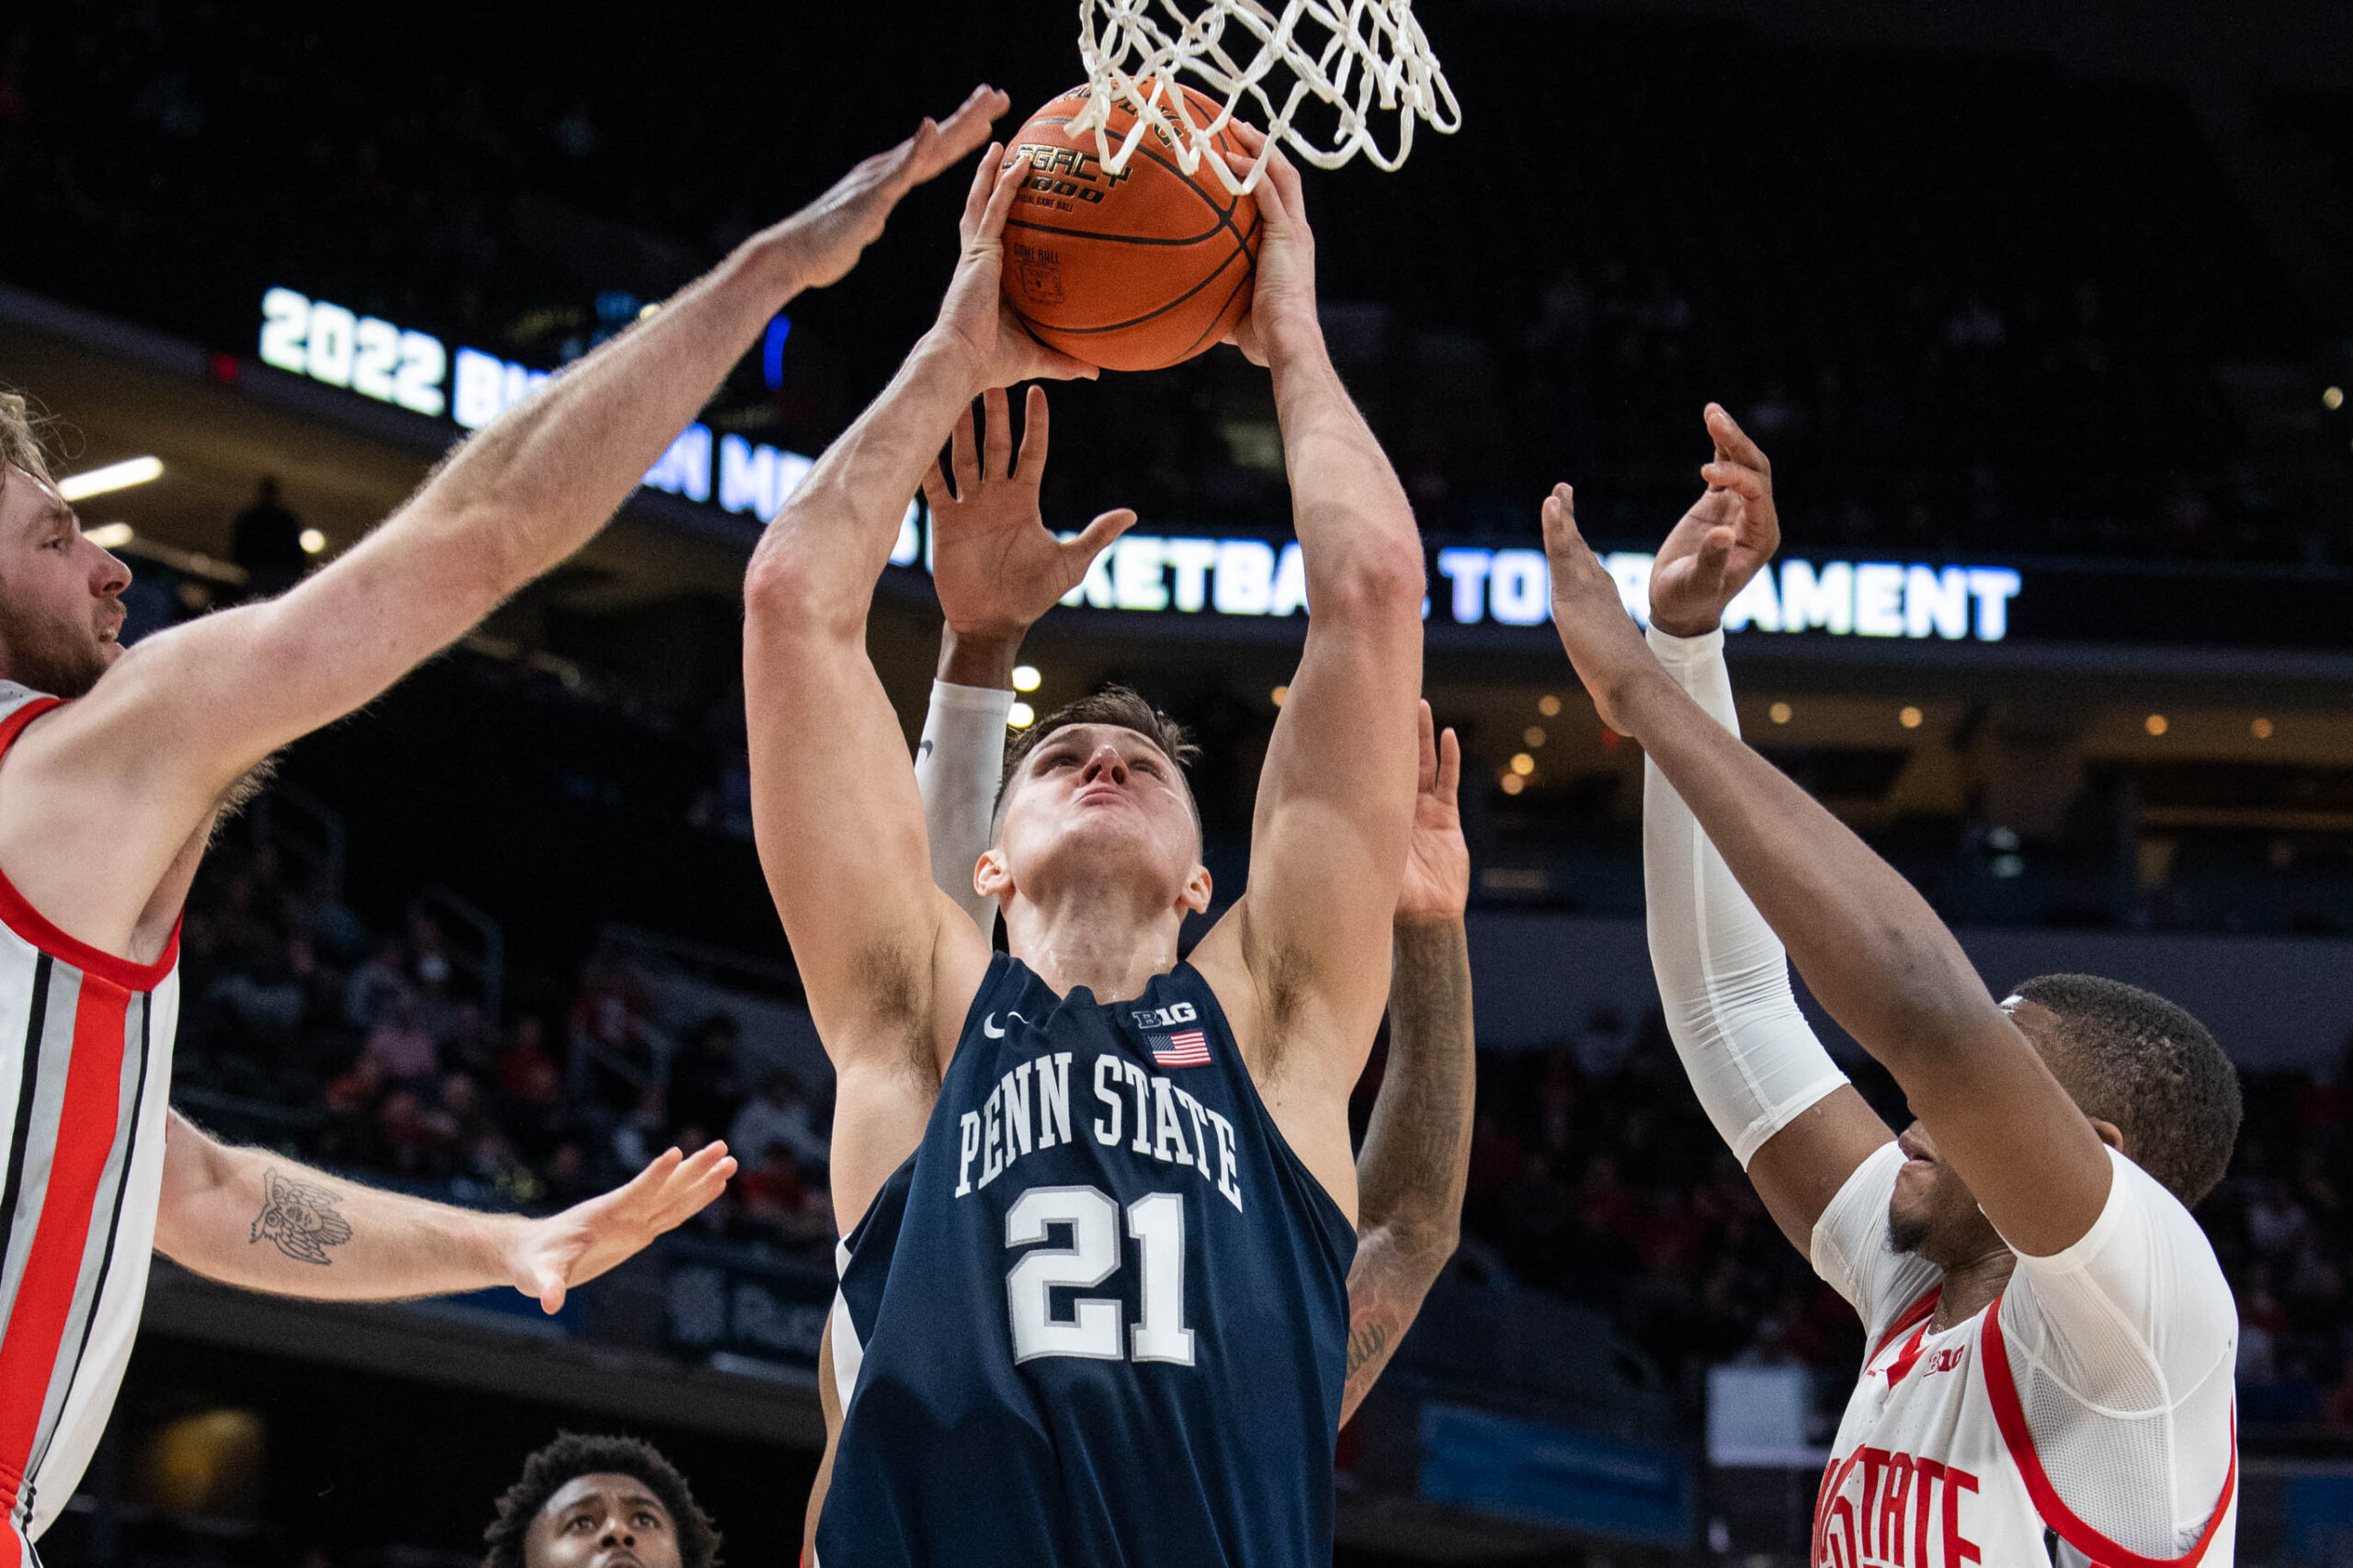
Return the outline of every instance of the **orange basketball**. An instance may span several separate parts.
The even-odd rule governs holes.
[[[1011,208],[1005,233],[1004,293],[1014,312],[1038,338],[1062,352],[1110,370],[1159,369],[1195,357],[1219,342],[1240,321],[1251,301],[1262,222],[1254,197],[1230,193],[1205,160],[1190,177],[1184,173],[1165,133],[1149,130],[1120,175],[1105,174],[1091,131],[1074,137],[1067,129],[1090,95],[1085,85],[1047,103],[1017,134],[1007,157],[1029,160],[1032,171]],[[1107,129],[1115,150],[1134,122],[1129,108],[1114,107]],[[1205,97],[1182,87],[1197,123],[1206,124],[1218,110]],[[1220,150],[1245,151],[1229,131],[1219,132]]]

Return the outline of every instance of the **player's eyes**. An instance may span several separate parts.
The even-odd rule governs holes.
[[[633,1523],[640,1528],[651,1529],[660,1528],[662,1523],[659,1517],[648,1512],[641,1512],[633,1518]]]

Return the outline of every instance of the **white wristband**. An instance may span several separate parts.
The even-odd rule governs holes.
[[[924,802],[932,870],[936,883],[986,931],[993,931],[995,906],[972,889],[973,868],[990,843],[995,804],[1003,769],[1007,720],[1016,699],[1012,690],[969,687],[934,680],[923,735],[915,755],[915,773]]]

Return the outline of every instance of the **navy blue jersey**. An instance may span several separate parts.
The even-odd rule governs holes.
[[[1261,1102],[1208,984],[1188,963],[1154,980],[1142,998],[1106,1006],[1083,987],[1061,999],[1024,964],[998,953],[974,1001],[923,1139],[847,1240],[833,1329],[846,1417],[815,1542],[822,1568],[951,1564],[963,1568],[1209,1568],[1217,1564],[1295,1568],[1331,1560],[1334,1448],[1342,1393],[1352,1226],[1285,1142]]]

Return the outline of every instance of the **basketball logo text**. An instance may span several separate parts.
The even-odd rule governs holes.
[[[1978,1493],[1979,1479],[1968,1471],[1924,1457],[1866,1446],[1828,1468],[1818,1501],[1810,1562],[1816,1568],[1956,1568],[1983,1561],[1977,1544],[1963,1535],[1963,1501]]]

